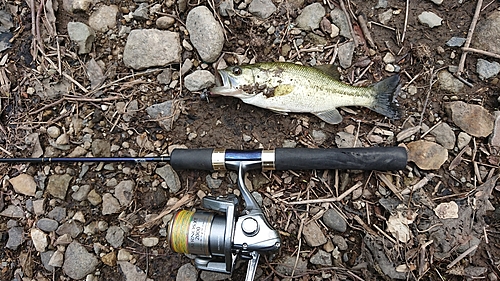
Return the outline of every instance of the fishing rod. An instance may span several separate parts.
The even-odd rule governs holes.
[[[310,148],[285,148],[249,150],[238,150],[215,148],[193,149],[174,149],[170,156],[152,157],[127,157],[29,158],[0,158],[0,163],[64,163],[87,162],[130,162],[134,163],[153,162],[167,162],[176,170],[201,170],[214,171],[233,170],[238,172],[237,182],[244,204],[244,209],[238,213],[239,200],[234,194],[219,197],[205,196],[202,200],[202,206],[209,211],[199,211],[182,210],[175,213],[169,224],[167,235],[169,246],[175,252],[195,255],[194,263],[198,269],[231,274],[238,259],[249,261],[245,281],[253,281],[258,263],[261,254],[269,254],[277,252],[282,244],[278,231],[268,221],[259,205],[245,185],[245,175],[248,171],[259,169],[264,171],[275,170],[302,170],[325,169],[360,170],[381,170],[388,171],[405,169],[407,162],[406,149],[399,147],[373,147],[369,148],[318,149]]]

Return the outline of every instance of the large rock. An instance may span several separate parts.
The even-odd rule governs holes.
[[[9,180],[13,187],[15,192],[21,194],[30,196],[34,196],[36,191],[37,186],[32,176],[27,174],[21,174]]]
[[[500,54],[500,11],[495,10],[485,19],[480,20],[477,25],[475,30],[474,35],[472,42],[472,46],[476,48],[495,53]]]
[[[47,192],[54,197],[63,200],[65,199],[68,187],[70,182],[72,178],[71,176],[67,174],[62,174],[64,175],[51,175],[48,182],[47,187]]]
[[[445,105],[451,112],[451,116],[454,123],[464,131],[469,134],[476,137],[486,137],[490,135],[493,131],[494,123],[495,120],[493,115],[484,108],[478,105],[468,104],[462,101],[456,101],[454,102],[450,102]]]
[[[118,7],[115,5],[108,6],[103,6],[99,7],[96,11],[91,14],[89,18],[89,25],[95,30],[101,32],[105,32],[115,27],[117,22]]]
[[[303,230],[304,240],[305,238],[307,244],[312,247],[316,247],[324,244],[327,243],[327,239],[321,229],[315,221],[311,221],[308,225],[304,226]]]
[[[419,140],[409,143],[407,147],[409,151],[408,156],[408,160],[414,162],[420,169],[425,170],[438,170],[444,163],[448,157],[448,150],[439,144],[423,140]]]
[[[92,254],[87,251],[84,246],[83,246],[77,242],[72,242],[67,248],[65,254],[65,258],[63,266],[63,270],[65,274],[71,278],[79,280],[84,278],[90,273],[94,272],[99,262],[97,258]]]
[[[199,6],[192,9],[189,13],[186,20],[186,27],[189,33],[191,43],[197,51],[203,61],[210,62],[216,61],[220,55],[224,44],[224,33],[221,25],[217,22],[212,13],[206,6]]]
[[[325,9],[321,3],[314,3],[305,7],[302,12],[297,18],[296,20],[298,27],[306,31],[318,29],[320,23],[322,19],[325,15]]]
[[[250,4],[248,8],[248,11],[253,15],[260,18],[265,19],[269,17],[276,11],[276,7],[272,1],[270,0],[253,0]]]
[[[132,30],[128,36],[123,55],[123,61],[126,66],[136,69],[143,69],[158,66],[165,66],[174,63],[179,63],[181,60],[181,47],[179,33],[169,31],[152,29],[144,29],[142,30]]]
[[[85,54],[89,53],[92,49],[92,45],[95,39],[95,34],[94,30],[85,24],[80,22],[68,22],[67,27],[68,35],[72,41],[74,41],[78,47],[78,54]]]

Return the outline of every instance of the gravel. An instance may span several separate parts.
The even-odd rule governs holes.
[[[64,273],[71,278],[76,279],[82,279],[90,273],[94,272],[99,262],[95,256],[87,251],[84,246],[83,246],[77,242],[72,242],[67,248],[65,254],[63,269]]]
[[[339,214],[337,210],[333,209],[328,209],[323,215],[323,221],[327,227],[328,227],[335,231],[343,233],[347,230],[347,224],[343,217]]]

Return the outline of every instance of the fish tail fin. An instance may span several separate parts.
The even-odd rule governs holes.
[[[399,75],[394,75],[372,85],[371,87],[373,90],[375,98],[373,105],[369,108],[378,113],[388,117],[392,119],[399,119],[401,116],[396,98],[399,94],[401,90],[400,77]]]

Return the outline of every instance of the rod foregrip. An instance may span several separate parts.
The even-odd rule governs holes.
[[[332,149],[287,148],[277,148],[275,151],[275,166],[276,170],[299,170],[322,169],[378,170],[382,171],[397,170],[404,169],[407,163],[407,153],[405,148],[399,147],[373,147],[369,148],[354,148]]]
[[[212,157],[214,149],[212,148],[206,148],[204,149],[174,149],[171,154],[170,159],[170,164],[174,170],[213,170]]]

